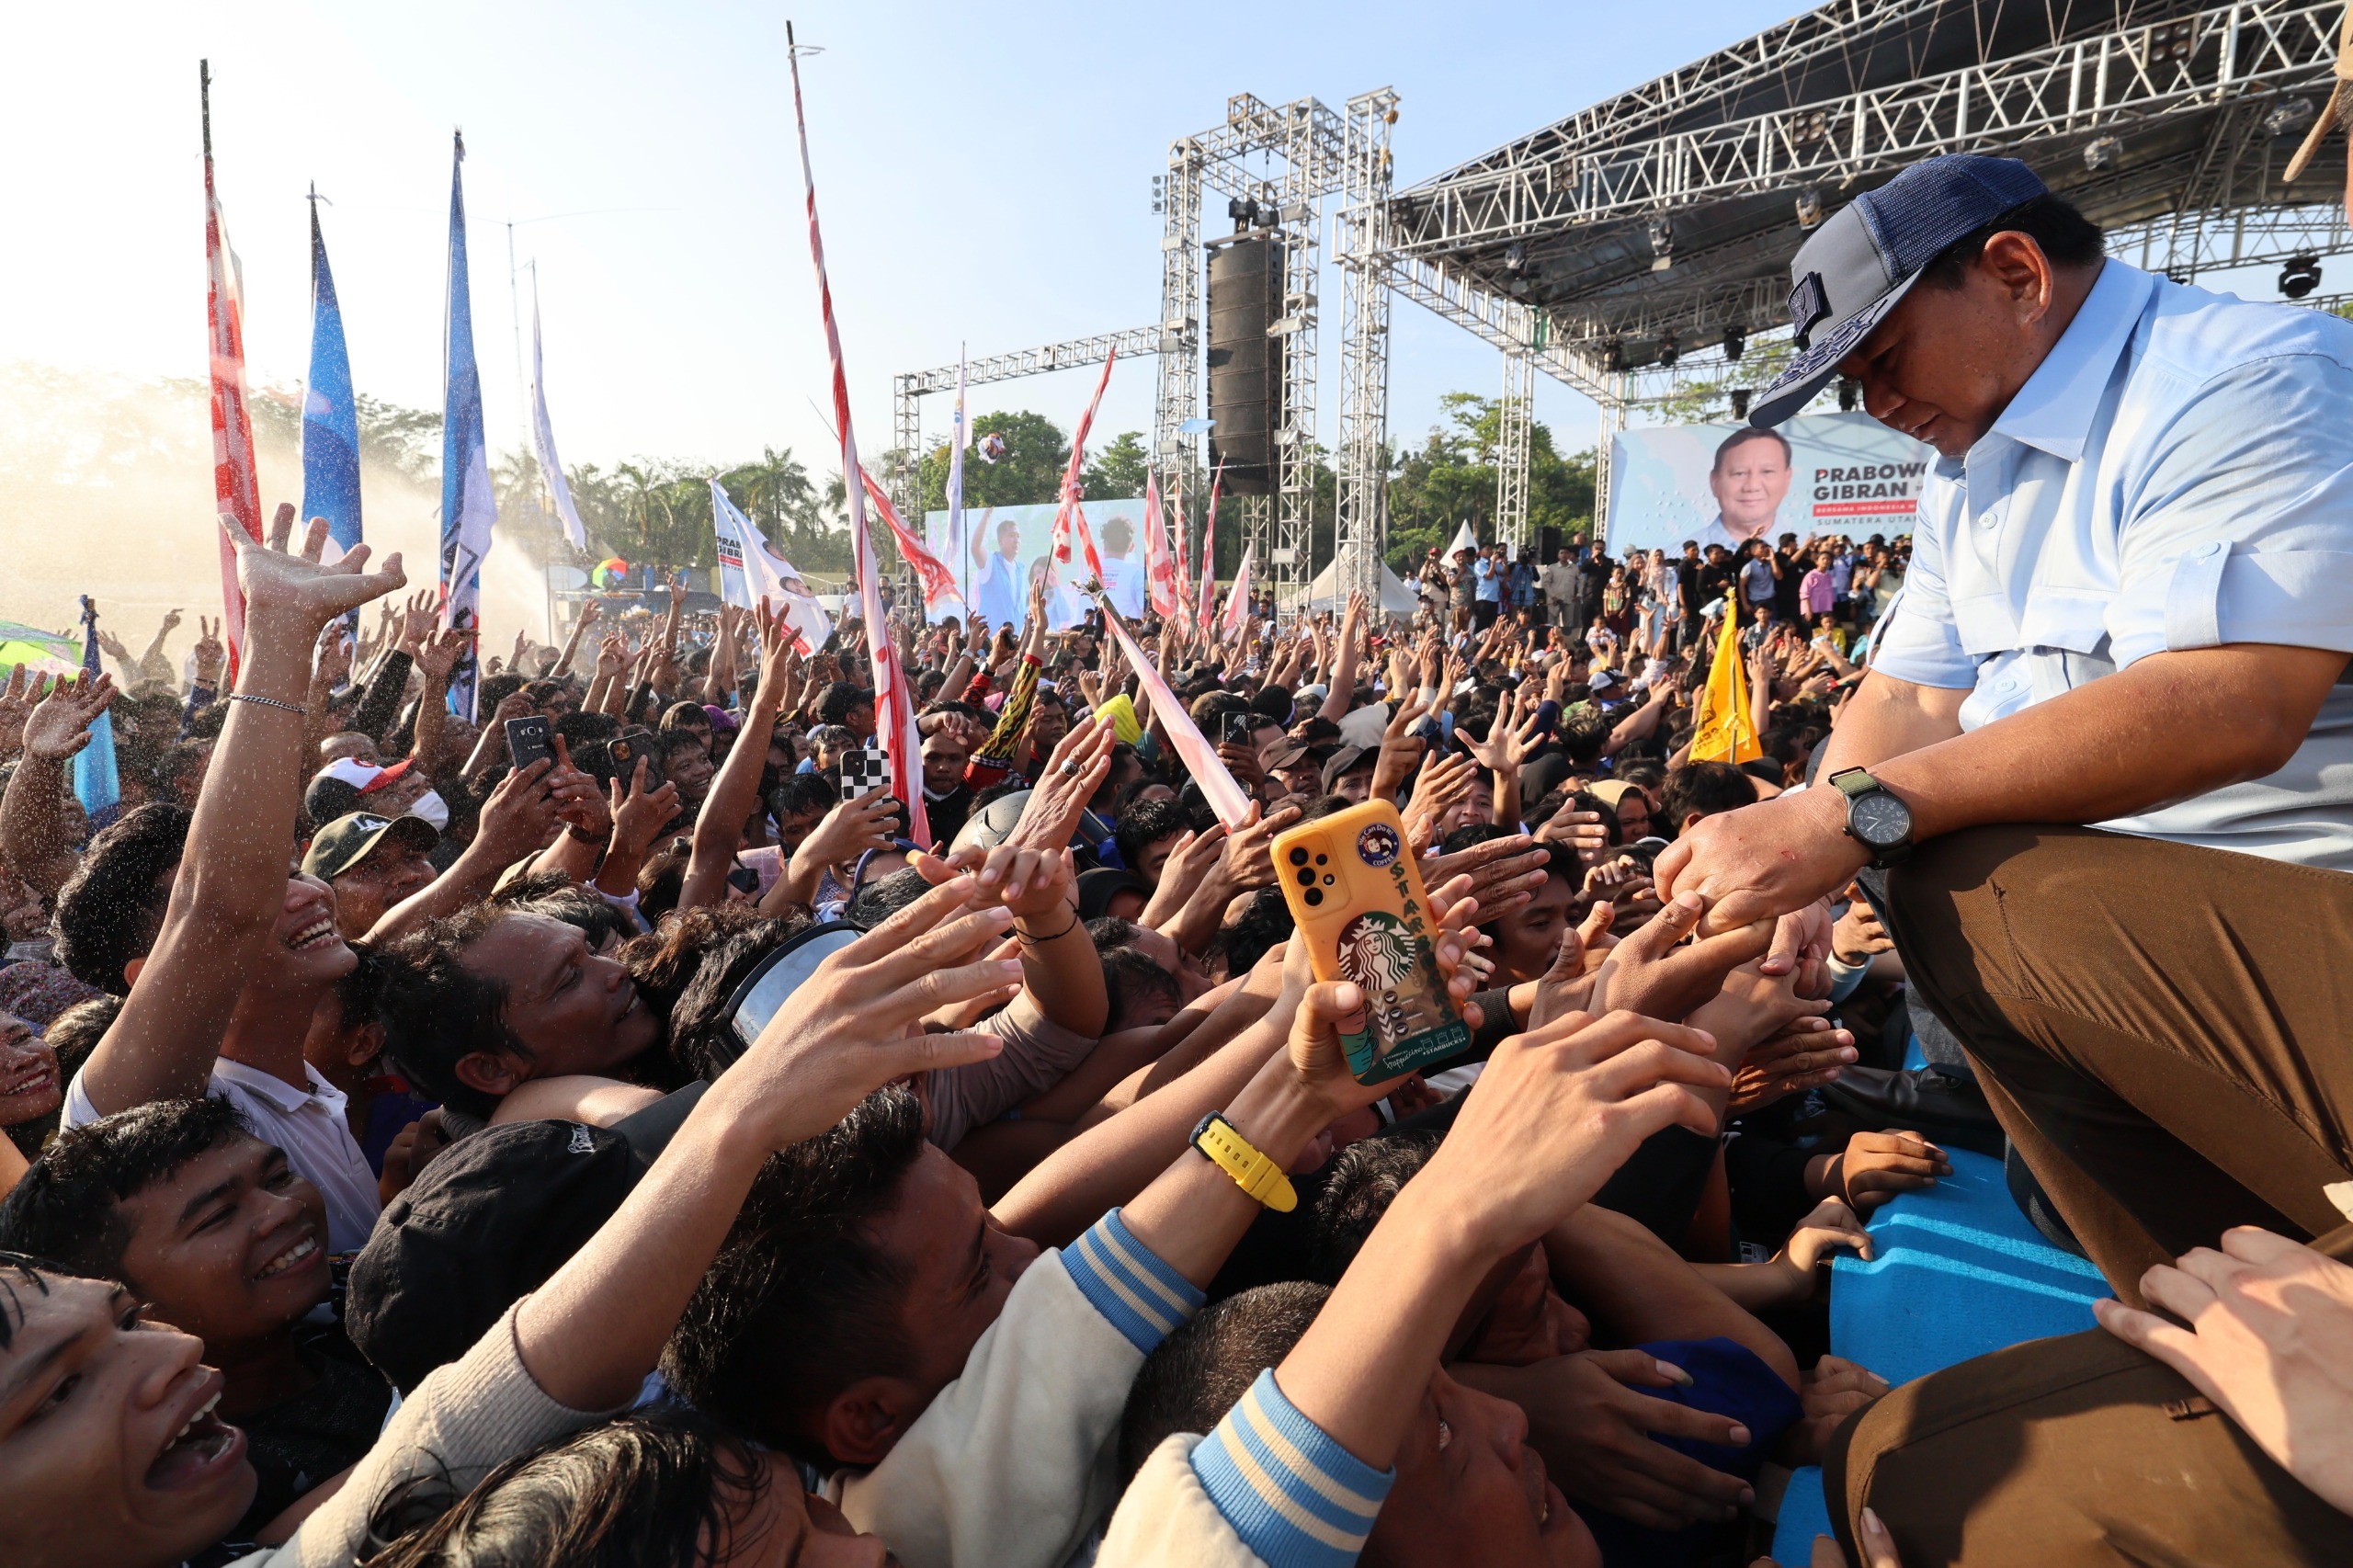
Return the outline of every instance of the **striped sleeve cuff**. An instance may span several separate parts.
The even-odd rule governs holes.
[[[1171,1331],[1192,1317],[1205,1301],[1205,1294],[1134,1238],[1116,1208],[1059,1256],[1067,1272],[1083,1295],[1142,1354],[1149,1355]]]
[[[1269,1369],[1191,1455],[1191,1465],[1206,1494],[1242,1541],[1269,1568],[1347,1568],[1356,1563],[1396,1472],[1367,1466],[1288,1402]]]

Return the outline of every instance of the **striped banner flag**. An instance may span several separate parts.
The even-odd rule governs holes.
[[[1247,824],[1253,802],[1193,721],[1186,708],[1108,602],[1098,599],[1108,628],[1178,754],[1204,798],[1229,832],[1238,831]]]
[[[844,483],[860,607],[875,675],[878,739],[892,764],[892,791],[906,806],[913,842],[928,846],[932,841],[920,782],[921,747],[907,683],[891,631],[882,613],[879,569],[869,531],[864,484]],[[803,173],[810,245],[830,361],[835,422],[841,445],[843,475],[865,477],[856,446],[844,361],[826,271],[792,26],[788,21],[788,55],[792,82],[799,152]]]
[[[1195,631],[1205,643],[1210,640],[1216,609],[1215,528],[1223,464],[1222,460],[1214,473],[1207,506],[1200,570],[1199,598],[1195,613]]]
[[[1071,542],[1074,515],[1078,510],[1079,477],[1083,463],[1086,443],[1117,358],[1115,347],[1108,356],[1097,386],[1074,432],[1051,534],[1051,554],[1057,567],[1067,567],[1073,560]],[[1098,583],[1103,579],[1100,558],[1080,516],[1074,521],[1083,543],[1090,579]]]
[[[961,616],[969,613],[953,574],[906,526],[884,492],[865,470],[859,472],[868,498],[883,521],[900,552],[914,570],[922,587],[926,613]]]
[[[210,409],[217,508],[257,542],[262,540],[253,437],[246,392],[242,332],[242,268],[230,244],[222,208],[217,193],[210,126],[209,62],[200,62],[210,340]],[[221,557],[229,665],[226,678],[233,687],[241,660],[244,629],[244,610],[234,545],[215,528]]]
[[[1148,599],[1152,611],[1165,622],[1174,618],[1182,601],[1180,578],[1176,561],[1171,551],[1155,471],[1147,470],[1143,546]]]

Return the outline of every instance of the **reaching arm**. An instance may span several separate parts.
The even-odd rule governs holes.
[[[552,676],[560,677],[569,673],[585,635],[597,619],[598,612],[596,602],[585,601],[551,672]]]
[[[696,824],[688,865],[677,906],[683,910],[718,902],[739,846],[745,824],[756,801],[759,778],[767,756],[766,736],[772,732],[795,656],[787,627],[762,603],[757,611],[759,634],[765,653],[756,692],[739,730],[739,736],[712,782]],[[721,650],[732,649],[732,633],[722,632]]]
[[[24,727],[22,756],[0,801],[0,860],[13,869],[17,877],[44,900],[52,898],[72,874],[77,861],[63,806],[70,778],[69,760],[91,742],[91,726],[111,700],[115,688],[110,676],[82,674],[69,682],[60,679],[32,711]]]
[[[327,526],[314,521],[300,557],[285,552],[294,508],[280,506],[267,550],[223,519],[236,553],[248,612],[237,696],[267,700],[234,701],[199,799],[160,932],[119,1013],[83,1070],[84,1092],[102,1115],[155,1099],[200,1095],[256,949],[269,939],[284,900],[298,805],[297,792],[312,647],[326,622],[404,582],[396,552],[379,573],[365,573],[368,547],[359,545],[331,567],[319,564]]]

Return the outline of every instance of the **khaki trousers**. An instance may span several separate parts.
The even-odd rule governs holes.
[[[1926,1003],[1959,1036],[2006,1131],[2119,1296],[2138,1305],[2141,1274],[2242,1222],[2311,1239],[2339,1258],[2353,1256],[2353,1231],[2321,1188],[2353,1173],[2353,876],[2078,827],[1980,828],[1933,842],[1889,877],[1890,927]],[[1906,1568],[1952,1564],[2353,1564],[2353,1521],[2311,1494],[2169,1369],[2100,1331],[2014,1346],[1898,1388],[1841,1430],[1825,1462],[1825,1493],[1842,1545],[1859,1562],[1857,1518],[1867,1503],[1889,1524]]]

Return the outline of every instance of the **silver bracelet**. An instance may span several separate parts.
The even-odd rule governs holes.
[[[230,695],[228,700],[234,702],[250,702],[288,711],[308,718],[307,707],[262,696],[240,693]]]

